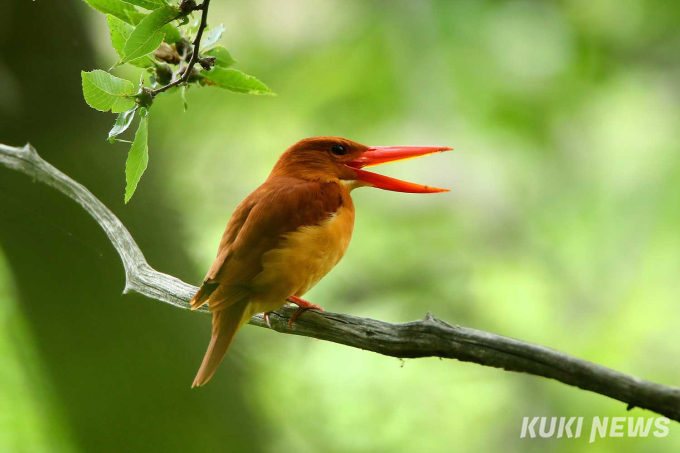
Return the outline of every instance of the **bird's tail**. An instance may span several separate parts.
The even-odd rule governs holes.
[[[210,380],[226,353],[236,333],[243,324],[248,321],[250,314],[247,309],[250,304],[246,298],[233,304],[222,310],[217,311],[213,313],[213,325],[211,341],[199,370],[193,382],[192,387],[202,386]]]

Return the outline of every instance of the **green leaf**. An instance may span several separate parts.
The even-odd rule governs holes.
[[[176,8],[168,6],[155,10],[143,19],[139,23],[127,40],[123,50],[124,56],[122,63],[125,63],[143,56],[153,51],[159,47],[163,40],[165,35],[161,30],[164,25],[177,17],[180,11]]]
[[[134,28],[120,19],[112,15],[107,15],[107,21],[111,38],[112,45],[120,57],[123,57],[123,49],[126,41]]]
[[[120,0],[85,0],[86,3],[94,9],[103,13],[112,15],[126,22],[130,22],[128,15],[128,11],[133,11],[135,8],[131,5]]]
[[[121,61],[124,57],[123,50],[126,42],[134,29],[134,27],[111,15],[107,15],[107,20],[111,38],[112,45],[121,59]],[[129,63],[135,66],[144,68],[153,66],[153,61],[148,55],[131,61]]]
[[[133,10],[126,11],[127,18],[126,22],[127,22],[135,26],[139,24],[146,16],[148,15],[141,12],[136,9],[131,9]]]
[[[135,88],[131,81],[118,78],[102,70],[96,70],[91,72],[81,72],[83,95],[88,105],[97,110],[104,111],[110,110],[114,113],[120,113],[132,109],[135,105],[135,101],[129,97],[134,94]]]
[[[142,108],[140,112],[141,119],[132,145],[130,149],[126,163],[126,180],[125,203],[129,202],[135,192],[142,175],[146,169],[148,164],[148,111]]]
[[[161,31],[165,33],[165,41],[171,44],[181,41],[182,36],[178,28],[173,25],[169,23],[162,27]],[[148,15],[136,10],[131,11],[127,11],[128,20],[131,24],[136,25],[140,23]]]
[[[123,2],[138,6],[150,10],[154,10],[160,7],[168,5],[167,1],[163,0],[122,0]]]
[[[221,46],[217,46],[205,52],[204,51],[202,56],[211,56],[216,58],[215,65],[226,68],[232,66],[236,62],[231,55],[229,51],[225,48]]]
[[[169,23],[162,27],[161,31],[165,34],[165,41],[170,44],[174,44],[181,41],[182,37],[181,33],[178,28],[173,25]]]
[[[126,131],[129,127],[135,115],[135,111],[137,110],[137,105],[133,109],[120,113],[117,118],[113,128],[110,131],[108,135],[108,139],[110,143],[115,143],[116,137]]]
[[[266,85],[254,77],[247,75],[240,71],[233,69],[226,69],[215,66],[210,71],[202,70],[201,73],[204,77],[207,84],[226,89],[234,92],[261,95],[276,95]]]
[[[211,30],[206,38],[203,42],[201,47],[204,49],[209,47],[215,44],[222,36],[226,29],[222,23],[219,26]]]

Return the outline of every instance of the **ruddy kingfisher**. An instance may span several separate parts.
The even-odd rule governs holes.
[[[355,211],[350,192],[355,188],[368,186],[397,192],[420,193],[435,193],[447,190],[407,182],[365,171],[361,168],[413,158],[452,149],[447,147],[394,146],[366,146],[340,137],[324,136],[300,140],[281,155],[266,181],[240,203],[232,215],[219,245],[217,256],[199,290],[191,301],[191,308],[195,310],[207,302],[213,315],[211,341],[192,387],[201,386],[210,380],[227,351],[238,329],[256,313],[269,313],[291,302],[299,307],[290,321],[291,328],[299,313],[307,309],[324,309],[301,298],[341,260],[349,244],[354,227]]]

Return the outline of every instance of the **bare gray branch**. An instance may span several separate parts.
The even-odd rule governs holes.
[[[288,322],[295,309],[284,307],[269,316],[274,331],[316,338],[399,358],[442,357],[551,378],[566,384],[614,398],[630,406],[648,409],[680,422],[680,388],[666,386],[641,379],[541,346],[494,334],[463,327],[450,325],[428,314],[421,320],[400,324],[394,324],[376,320],[328,312],[308,311],[299,317],[292,330],[288,328]],[[116,216],[85,188],[42,159],[31,145],[19,148],[0,145],[0,163],[55,188],[80,204],[102,227],[121,257],[126,273],[126,293],[132,291],[186,309],[197,288],[169,275],[155,271],[148,263],[129,232]],[[250,324],[268,328],[260,314],[250,319]],[[199,312],[208,313],[204,308]]]

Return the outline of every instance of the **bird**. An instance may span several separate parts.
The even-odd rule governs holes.
[[[368,186],[390,191],[412,193],[436,193],[448,190],[403,181],[367,171],[362,168],[452,150],[448,147],[420,146],[368,146],[340,137],[322,136],[300,140],[282,153],[265,182],[244,199],[232,214],[220,242],[216,258],[191,302],[191,309],[195,310],[207,303],[212,316],[212,333],[210,343],[191,387],[203,386],[211,379],[240,327],[255,314],[264,312],[265,320],[269,325],[269,313],[289,303],[297,304],[299,308],[291,318],[290,327],[304,310],[322,308],[301,298],[342,259],[349,244],[354,227],[355,211],[350,192],[354,189]]]

